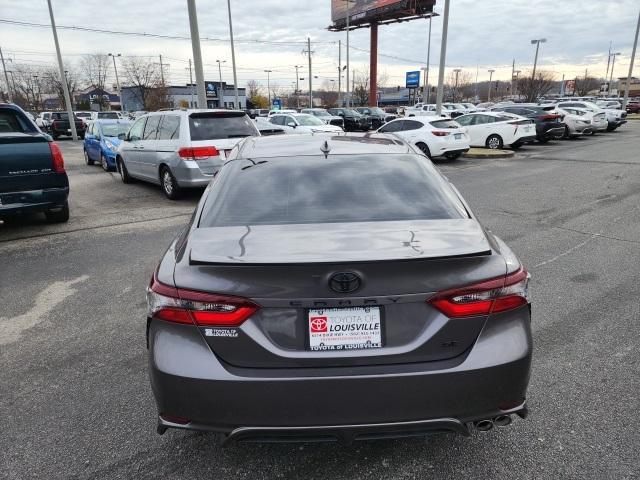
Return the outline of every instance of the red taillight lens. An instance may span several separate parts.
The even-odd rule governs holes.
[[[259,307],[245,298],[225,295],[221,295],[174,288],[160,283],[154,275],[147,291],[148,313],[150,317],[175,323],[190,324],[195,324],[199,326],[216,326],[237,327],[257,311]]]
[[[442,137],[450,135],[450,132],[439,131],[435,131],[435,130],[431,132],[434,136]]]
[[[52,168],[54,172],[59,173],[65,173],[64,161],[62,153],[58,145],[54,142],[49,142],[50,149],[52,157]]]
[[[544,121],[553,120],[560,118],[560,115],[550,114],[548,115],[542,115],[538,117],[539,119]]]
[[[528,288],[529,274],[522,268],[516,272],[501,278],[489,280],[476,284],[440,292],[430,299],[428,302],[450,318],[457,318],[488,315],[514,309],[529,303]]]
[[[206,158],[220,155],[218,149],[212,146],[205,146],[203,147],[185,147],[180,149],[178,153],[181,158],[193,160],[202,160]]]

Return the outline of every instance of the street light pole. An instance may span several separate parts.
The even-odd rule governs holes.
[[[440,58],[438,82],[438,86],[436,104],[436,112],[437,116],[440,116],[442,112],[442,106],[444,90],[444,82],[445,68],[446,54],[447,40],[449,16],[450,0],[445,0],[445,4],[443,18],[443,26]]]
[[[190,108],[194,108],[194,93],[193,86],[192,65],[192,61],[193,60],[189,59],[189,67],[188,67],[190,79],[190,87],[191,99]]]
[[[235,108],[240,109],[239,101],[238,88],[238,83],[236,65],[235,52],[233,30],[232,17],[231,6],[231,2],[232,1],[228,0],[228,14],[229,20],[230,40],[232,57],[233,75],[234,80]]]
[[[226,63],[226,61],[222,61],[218,59],[216,61],[218,65],[219,69],[219,85],[218,100],[218,104],[219,108],[223,108],[223,104],[224,90],[222,80],[221,65],[222,63]]]
[[[428,104],[430,101],[429,77],[430,69],[430,50],[431,46],[432,26],[432,16],[429,16],[429,26],[428,41],[427,62],[425,76],[425,91],[427,94],[427,99],[426,103]]]
[[[490,77],[488,91],[488,98],[487,102],[490,102],[491,100],[492,81],[492,76],[495,71],[494,69],[489,69],[488,72],[490,73]]]
[[[300,106],[300,102],[299,95],[300,91],[299,86],[299,68],[301,68],[302,67],[297,65],[295,66],[296,72],[296,105],[299,110]]]
[[[267,73],[267,78],[268,86],[267,86],[269,102],[269,109],[271,109],[272,105],[272,101],[270,85],[270,73],[273,71],[271,70],[264,70],[265,73]]]
[[[339,40],[338,45],[339,43],[339,47],[338,78],[338,96],[337,103],[339,108],[341,105],[341,76],[342,78],[341,70],[342,64],[341,66],[342,58],[342,47],[341,40]]]
[[[202,58],[198,24],[195,0],[187,0],[190,28],[190,32],[192,44],[193,58],[197,86],[198,100],[198,108],[207,108]]]
[[[309,108],[313,108],[313,83],[312,66],[312,62],[311,41],[309,36],[307,41],[308,50],[308,54],[309,76]]]
[[[120,84],[117,70],[116,61],[116,56],[119,57],[122,55],[120,53],[116,54],[108,53],[108,56],[111,56],[113,61],[114,70],[116,79],[116,84],[120,98],[120,105],[121,111],[125,111],[124,105],[124,101]]]
[[[540,39],[537,39],[531,40],[531,44],[535,44],[536,45],[536,49],[534,63],[532,75],[532,80],[535,80],[535,76],[536,72],[538,59],[539,49],[540,43],[546,43],[547,40],[544,38]]]
[[[457,100],[458,90],[458,78],[459,74],[461,71],[461,69],[457,68],[459,69],[454,69],[455,75],[455,79],[454,98],[454,102],[458,101]]]
[[[632,51],[628,75],[625,87],[625,91],[622,109],[625,110],[628,102],[629,95],[629,91],[631,79],[633,73],[634,63],[635,58],[637,49],[638,40],[640,29],[640,13],[639,11],[638,19],[635,36],[634,45]]]
[[[51,0],[47,0],[51,23],[58,63],[59,71],[63,86],[63,90],[66,108],[73,140],[77,142],[78,136],[74,119],[73,111],[67,82],[65,74],[57,33],[54,15]]]

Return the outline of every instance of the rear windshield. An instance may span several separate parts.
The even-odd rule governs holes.
[[[460,125],[456,122],[452,120],[442,119],[444,120],[437,120],[430,122],[431,125],[437,128],[460,128]]]
[[[190,132],[192,141],[196,141],[220,139],[249,137],[259,135],[251,120],[246,114],[240,115],[218,114],[210,113],[208,114],[192,114],[189,118]]]
[[[107,112],[103,113],[98,113],[98,118],[103,119],[119,119],[119,117],[117,113],[113,112]]]
[[[68,120],[69,118],[68,113],[64,112],[60,112],[62,113],[52,113],[52,119],[64,120]]]
[[[221,227],[228,226],[358,222],[468,218],[466,210],[433,166],[416,155],[399,155],[388,154],[379,156],[364,155],[276,158],[232,160],[223,168],[204,207],[199,227]]]
[[[0,110],[0,133],[24,133],[28,131],[32,131],[28,127],[26,123],[15,111],[7,109],[8,110]]]
[[[74,114],[76,115],[74,116],[78,117],[89,118],[91,117],[91,113],[87,112],[79,112]]]

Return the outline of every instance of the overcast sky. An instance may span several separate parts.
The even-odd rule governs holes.
[[[534,54],[530,39],[546,37],[548,42],[541,46],[539,64],[545,69],[573,78],[588,69],[591,74],[604,76],[610,40],[614,51],[623,53],[616,61],[616,76],[626,76],[628,68],[640,1],[636,0],[483,0],[451,0],[447,68],[465,68],[475,76],[478,65],[480,80],[488,78],[487,68],[497,69],[494,78],[509,78],[513,58],[517,69],[526,70],[532,66]],[[266,84],[266,69],[272,69],[271,82],[290,89],[295,80],[295,65],[302,65],[300,77],[307,77],[307,59],[302,53],[308,36],[312,39],[314,72],[320,79],[337,78],[338,40],[345,42],[345,34],[328,32],[325,28],[331,23],[330,0],[232,0],[239,82],[241,86],[251,78]],[[69,1],[53,0],[57,25],[188,37],[189,29],[186,0],[97,0]],[[161,54],[167,61],[170,82],[183,85],[188,79],[187,63],[192,54],[189,40],[154,38],[61,30],[59,34],[64,61],[75,62],[82,54],[98,52],[155,57]],[[379,70],[389,77],[388,86],[404,83],[404,72],[426,66],[428,21],[417,21],[380,27]],[[222,72],[224,81],[232,82],[226,0],[197,0],[201,36],[212,39],[202,42],[206,79],[218,80],[216,59],[227,60]],[[7,57],[18,63],[41,65],[55,62],[53,42],[50,29],[0,23],[0,46]],[[50,23],[45,0],[0,0],[0,19],[43,24]],[[352,32],[352,69],[365,69],[368,62],[369,30]],[[441,16],[433,19],[431,65],[435,77],[440,49]],[[436,13],[442,13],[444,1],[437,0]],[[636,61],[635,76],[640,67]]]

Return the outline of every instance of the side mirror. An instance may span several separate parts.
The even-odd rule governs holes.
[[[124,133],[119,133],[118,135],[118,139],[125,141],[127,140],[127,135]]]
[[[338,116],[343,117],[346,115],[342,112],[340,112],[339,111]]]
[[[296,128],[297,125],[293,122],[288,122],[287,125],[288,126],[292,128]]]

